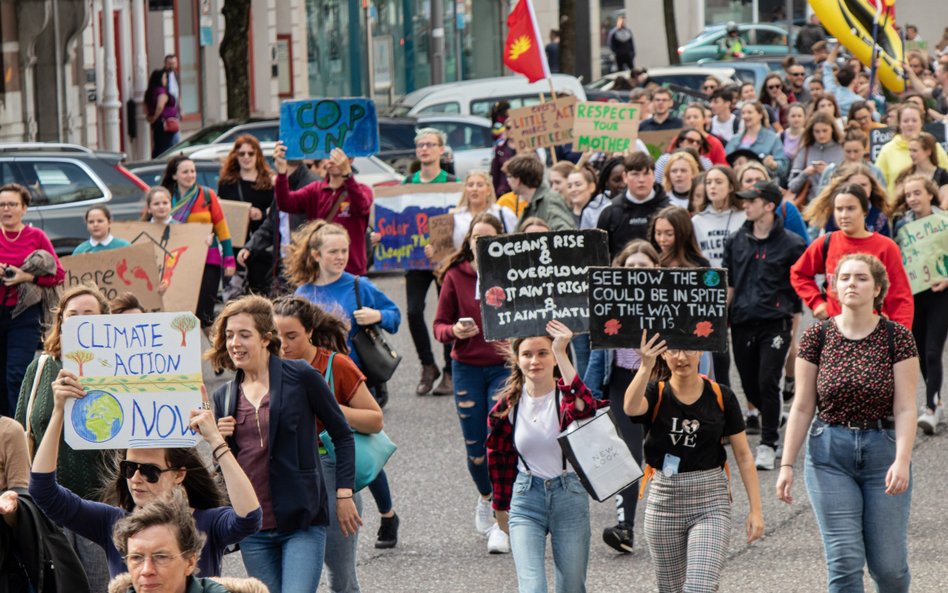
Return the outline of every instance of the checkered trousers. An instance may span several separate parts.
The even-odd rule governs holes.
[[[717,468],[712,470],[688,472],[668,477],[657,470],[652,480],[646,509],[644,530],[649,550],[656,569],[659,591],[663,593],[712,593],[718,591],[720,576],[729,546],[731,527],[731,509],[727,478],[723,469]]]

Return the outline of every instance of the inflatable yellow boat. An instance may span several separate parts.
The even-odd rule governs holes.
[[[868,0],[809,0],[809,4],[826,29],[845,47],[866,66],[870,66],[873,43],[872,37],[873,21],[876,9]],[[878,40],[879,60],[877,66],[877,77],[886,88],[895,93],[902,93],[905,89],[905,82],[903,66],[903,46],[901,38],[895,29],[892,20],[888,20],[884,28],[880,17]]]

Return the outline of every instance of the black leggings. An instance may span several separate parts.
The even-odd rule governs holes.
[[[923,378],[926,382],[926,406],[933,410],[941,400],[939,393],[943,382],[942,355],[948,332],[948,291],[935,292],[930,289],[914,295],[915,306],[912,332],[916,341]]]
[[[428,325],[425,320],[425,303],[431,284],[435,279],[433,272],[429,270],[410,270],[405,273],[408,325],[415,348],[420,361],[423,365],[431,365],[436,364],[432,351]],[[451,344],[446,342],[443,346],[444,358],[444,372],[451,374]],[[440,294],[440,286],[436,285],[436,294]]]
[[[210,327],[213,323],[215,318],[214,309],[221,282],[222,274],[222,269],[221,265],[206,264],[203,272],[197,306],[196,315],[200,321],[202,328]]]
[[[718,384],[730,387],[729,375],[730,365],[730,336],[726,335],[726,345],[727,349],[723,352],[711,352],[714,375],[714,379]]]
[[[636,372],[621,367],[613,366],[608,387],[608,396],[612,407],[616,412],[615,416],[620,434],[629,446],[634,458],[641,466],[643,459],[644,432],[643,425],[632,422],[623,410],[624,397],[626,389],[631,382]],[[631,528],[634,524],[639,492],[639,481],[622,491],[616,496],[617,518],[618,522],[626,524]]]

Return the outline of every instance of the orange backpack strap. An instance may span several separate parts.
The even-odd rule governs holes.
[[[643,498],[648,483],[653,477],[655,473],[655,468],[646,463],[642,478],[640,478],[640,486],[639,499]],[[652,423],[654,423],[657,418],[662,399],[663,389],[664,391],[665,381],[659,381],[657,395],[656,403],[653,409],[652,416]]]
[[[710,384],[715,395],[718,404],[723,413],[725,408],[722,389],[718,383],[704,377]],[[724,467],[728,482],[728,491],[731,502],[733,502],[733,497],[731,493],[731,476],[729,464],[726,460]]]
[[[654,423],[657,418],[662,399],[663,389],[664,391],[665,381],[658,381],[658,387],[656,403],[652,415],[652,423]]]

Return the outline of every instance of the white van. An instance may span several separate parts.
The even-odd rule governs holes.
[[[501,100],[510,101],[511,109],[539,103],[539,96],[542,92],[548,101],[550,97],[550,86],[546,79],[529,84],[524,76],[514,76],[477,79],[429,86],[415,91],[404,96],[395,104],[387,110],[385,114],[393,117],[430,115],[435,114],[453,114],[472,115],[489,118],[492,105]],[[579,80],[573,76],[562,74],[553,74],[553,84],[558,94],[565,91],[582,101],[586,100],[585,92]]]

